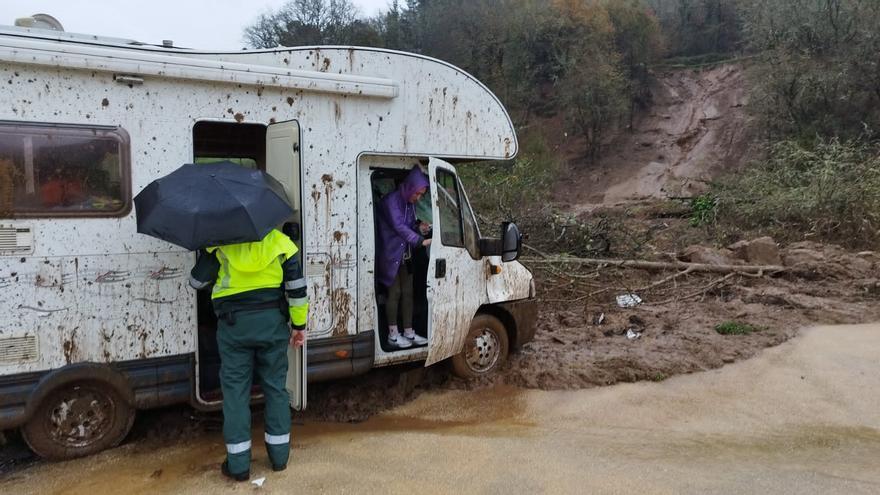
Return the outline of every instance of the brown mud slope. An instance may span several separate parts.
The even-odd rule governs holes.
[[[651,109],[635,117],[632,132],[623,132],[604,148],[603,156],[596,165],[572,164],[560,183],[557,197],[564,197],[585,209],[598,204],[610,205],[639,199],[692,196],[704,190],[706,181],[725,171],[739,167],[746,161],[749,146],[748,119],[745,109],[746,93],[743,68],[737,65],[726,65],[706,70],[679,70],[658,74],[652,92],[654,103]]]

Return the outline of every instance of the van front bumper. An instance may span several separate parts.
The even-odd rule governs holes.
[[[521,300],[502,303],[497,304],[502,308],[512,317],[515,327],[515,335],[511,343],[511,348],[516,349],[533,340],[536,330],[536,325],[538,313],[537,299],[531,296],[530,298]]]

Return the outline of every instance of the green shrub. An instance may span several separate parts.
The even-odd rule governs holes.
[[[717,197],[717,219],[733,230],[749,230],[774,236],[777,240],[792,241],[807,239],[822,240],[854,247],[875,246],[880,237],[880,157],[877,146],[861,140],[846,141],[817,139],[809,144],[787,139],[772,146],[765,159],[714,184],[711,194]]]
[[[521,151],[515,160],[488,162],[460,165],[457,169],[473,207],[481,215],[480,223],[496,225],[503,220],[518,220],[540,210],[546,210],[548,202],[551,198],[552,188],[561,167],[557,157],[549,147],[541,135],[525,135],[520,143]]]
[[[716,332],[723,335],[745,335],[762,330],[764,328],[754,326],[750,324],[733,321],[726,321],[714,327]]]
[[[577,215],[559,209],[553,205],[553,186],[558,183],[558,175],[561,167],[557,156],[548,146],[542,136],[533,134],[523,137],[521,152],[515,160],[500,162],[484,162],[456,166],[479,221],[484,237],[495,237],[500,221],[514,221],[527,236],[527,244],[542,251],[582,256],[608,253],[612,244],[611,233],[623,232],[618,219],[596,214],[587,222]],[[618,247],[639,242],[638,240],[621,239],[614,242]]]
[[[716,215],[717,198],[709,194],[704,194],[691,200],[691,209],[690,224],[695,227],[711,224],[715,223]]]

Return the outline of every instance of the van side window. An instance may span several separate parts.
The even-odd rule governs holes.
[[[438,207],[440,215],[440,223],[441,241],[444,246],[464,247],[461,214],[456,176],[449,172],[439,168],[436,170],[437,190],[439,201]]]
[[[463,228],[464,238],[464,244],[471,257],[476,260],[480,259],[479,243],[480,235],[478,226],[476,222],[475,217],[469,203],[466,192],[459,181],[459,186],[462,209]]]
[[[130,210],[131,196],[128,135],[123,129],[114,127],[0,122],[0,217],[104,217],[125,216]]]

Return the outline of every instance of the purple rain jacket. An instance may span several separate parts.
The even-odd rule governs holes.
[[[384,287],[390,287],[394,282],[408,246],[414,248],[419,246],[425,238],[420,234],[416,223],[415,206],[407,201],[418,190],[429,186],[428,179],[418,166],[415,166],[403,182],[393,191],[389,193],[381,200],[379,208],[378,237],[378,249],[376,261],[377,279]]]

